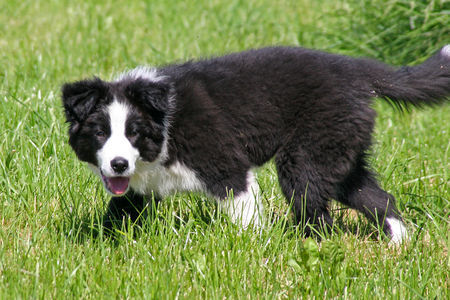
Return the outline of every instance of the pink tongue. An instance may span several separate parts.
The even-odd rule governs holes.
[[[109,177],[111,178],[106,178],[106,180],[108,187],[113,194],[118,195],[125,193],[125,192],[128,187],[129,182],[129,178],[127,177]]]

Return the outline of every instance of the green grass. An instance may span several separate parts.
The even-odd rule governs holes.
[[[195,1],[130,1],[126,2],[92,1],[0,1],[0,298],[252,298],[393,298],[397,299],[424,298],[445,299],[449,297],[449,166],[450,144],[449,105],[401,115],[383,102],[376,103],[378,114],[372,165],[379,174],[382,186],[397,197],[399,206],[412,233],[411,242],[395,248],[365,219],[349,210],[333,204],[338,232],[319,243],[300,236],[297,228],[291,226],[290,214],[277,184],[275,168],[270,164],[257,172],[270,224],[261,232],[246,231],[241,232],[202,195],[181,194],[167,199],[152,218],[145,221],[142,228],[132,227],[129,231],[117,232],[115,240],[95,235],[108,198],[97,179],[75,157],[68,146],[59,89],[63,82],[93,75],[109,78],[114,74],[141,64],[155,65],[268,45],[300,45],[351,55],[378,58],[394,64],[419,62],[450,41],[449,1],[443,1],[319,1],[271,1],[267,0]]]

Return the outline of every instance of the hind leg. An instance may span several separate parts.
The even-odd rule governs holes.
[[[337,200],[347,205],[364,213],[368,219],[382,227],[384,232],[391,237],[392,242],[398,243],[407,238],[407,233],[406,228],[395,205],[395,197],[380,188],[373,174],[365,168],[365,163],[361,161],[341,186]]]
[[[321,227],[326,230],[331,230],[333,221],[328,210],[328,201],[331,189],[331,185],[322,177],[318,171],[320,168],[312,163],[306,153],[302,152],[298,151],[285,151],[278,154],[275,161],[277,169],[279,181],[282,191],[288,201],[293,201],[293,209],[295,217],[297,223],[303,225],[309,224],[316,228]],[[305,233],[310,236],[311,232],[309,227],[305,227]]]

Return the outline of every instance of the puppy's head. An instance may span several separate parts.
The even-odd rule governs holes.
[[[101,177],[105,187],[112,195],[119,196],[125,194],[129,187],[130,179],[136,175],[136,165],[143,161],[152,162],[156,160],[161,152],[166,138],[169,103],[169,85],[160,80],[156,80],[142,76],[123,76],[116,82],[106,82],[97,78],[64,84],[62,88],[62,97],[66,118],[69,125],[69,142],[79,159],[88,163],[91,168]]]

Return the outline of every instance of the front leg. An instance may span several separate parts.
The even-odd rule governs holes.
[[[246,180],[245,188],[233,190],[233,195],[229,195],[225,198],[218,201],[219,206],[222,211],[229,215],[232,221],[245,229],[252,225],[256,228],[262,227],[263,223],[263,206],[259,194],[259,186],[252,171],[248,171],[247,176],[242,178],[242,181]]]
[[[120,225],[124,219],[129,218],[132,223],[140,223],[142,217],[146,215],[144,212],[146,205],[150,203],[148,198],[131,190],[125,195],[118,197],[112,197],[108,205],[108,207],[103,219],[103,226],[108,229],[112,229],[115,224]],[[155,206],[159,203],[159,199],[155,198]]]

